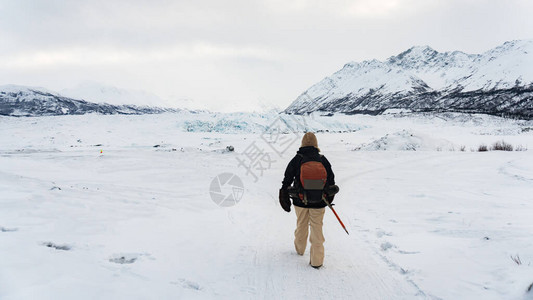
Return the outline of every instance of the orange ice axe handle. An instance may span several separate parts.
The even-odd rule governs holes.
[[[336,217],[342,227],[349,236],[349,233],[346,228],[345,226],[334,209],[330,203],[323,197],[323,200],[332,211]]]

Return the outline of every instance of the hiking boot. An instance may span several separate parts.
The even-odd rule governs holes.
[[[316,269],[320,269],[319,268],[323,266],[321,265],[317,266],[313,266],[310,262],[309,264],[310,266]]]

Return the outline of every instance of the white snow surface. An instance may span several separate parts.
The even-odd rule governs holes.
[[[490,116],[450,114],[435,115],[319,116],[297,117],[273,114],[181,114],[126,116],[92,115],[26,118],[0,117],[0,299],[406,299],[533,299],[533,291],[527,291],[533,282],[533,218],[533,157],[530,150],[477,152],[478,145],[504,141],[524,150],[533,145],[533,122],[507,120]],[[296,216],[281,209],[277,197],[285,167],[295,154],[304,129],[316,131],[320,149],[332,164],[340,190],[333,203],[351,235],[346,235],[329,209],[324,220],[326,260],[318,271],[309,266],[309,253],[299,257],[294,251],[293,238]],[[236,206],[221,208],[210,199],[209,186],[214,177],[227,171],[242,178],[245,195]],[[254,144],[272,160],[257,180],[238,163]],[[280,139],[271,139],[277,131],[285,132]],[[234,152],[224,150],[232,144]]]
[[[9,93],[21,93],[23,96],[31,94],[33,96],[36,94],[32,91],[37,91],[45,93],[48,93],[57,96],[62,96],[57,93],[57,92],[47,89],[43,87],[37,87],[25,86],[10,84],[6,84],[8,85],[0,85],[0,92]],[[22,97],[22,101],[24,101],[24,97]]]
[[[508,42],[487,52],[480,56],[475,60],[476,70],[471,76],[466,77],[458,83],[464,87],[464,91],[500,89],[511,88],[515,86],[533,83],[533,69],[530,67],[533,66],[533,40],[521,40]]]

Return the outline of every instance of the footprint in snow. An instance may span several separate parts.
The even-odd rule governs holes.
[[[410,255],[413,254],[418,254],[421,252],[417,251],[410,251],[400,250],[396,248],[398,247],[394,245],[389,242],[385,242],[381,244],[380,247],[382,251],[386,251],[393,248],[396,249],[397,253],[402,254]]]
[[[72,246],[65,244],[56,244],[52,242],[43,242],[42,245],[48,247],[48,248],[52,248],[56,250],[60,250],[67,251],[72,249]]]
[[[398,253],[403,254],[409,254],[407,255],[414,254],[418,254],[421,252],[417,251],[410,251],[398,250]]]
[[[121,264],[131,264],[135,262],[142,256],[149,256],[149,254],[143,253],[120,253],[116,254],[113,254],[109,259],[109,261],[114,263]]]
[[[13,232],[18,231],[18,228],[10,228],[0,227],[0,232]]]
[[[380,238],[384,236],[390,236],[394,235],[392,233],[381,230],[379,230],[376,232],[376,236],[379,238]]]
[[[394,245],[388,242],[383,242],[385,243],[382,243],[380,247],[382,251],[387,251],[387,250],[392,248],[395,247]]]
[[[200,290],[202,289],[201,286],[197,283],[196,282],[187,280],[182,278],[177,281],[176,281],[171,282],[171,284],[179,285],[185,288],[196,290]]]

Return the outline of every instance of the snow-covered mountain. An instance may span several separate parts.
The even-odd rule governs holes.
[[[0,115],[15,116],[36,116],[59,115],[77,115],[89,113],[110,114],[150,114],[161,113],[169,111],[179,111],[176,109],[129,105],[113,105],[105,103],[95,103],[66,97],[46,89],[13,85],[7,85],[5,86],[0,86]]]
[[[342,69],[312,86],[298,97],[285,111],[298,114],[319,111],[379,114],[391,109],[399,109],[413,111],[445,111],[468,112],[513,116],[529,119],[533,118],[533,39],[507,42],[482,54],[467,54],[459,51],[440,53],[427,46],[421,47],[413,47],[384,61],[373,60],[369,61],[347,63]]]

